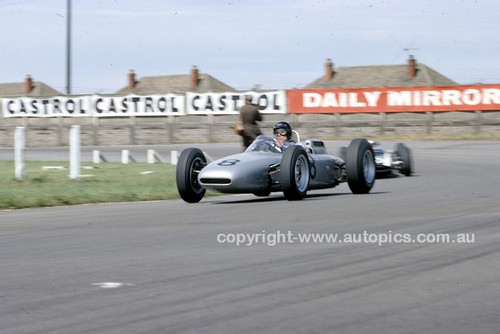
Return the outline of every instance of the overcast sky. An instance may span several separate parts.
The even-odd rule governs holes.
[[[188,74],[193,65],[238,90],[246,90],[258,85],[263,89],[299,88],[322,76],[325,60],[330,57],[336,66],[405,64],[409,54],[414,55],[417,60],[461,84],[484,83],[500,83],[500,18],[500,1],[494,0],[372,0],[288,0],[284,1],[260,0],[72,0],[72,92],[85,94],[98,93],[113,93],[127,85],[127,74],[132,68],[138,77],[177,74]],[[22,82],[28,74],[65,94],[66,90],[66,0],[0,0],[0,83]]]

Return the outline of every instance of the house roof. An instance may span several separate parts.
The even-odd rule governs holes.
[[[12,83],[0,83],[0,97],[19,97],[24,96],[47,97],[52,96],[61,95],[62,93],[43,83],[44,82],[34,81],[32,83],[32,89],[28,94],[26,91],[26,82]]]
[[[153,76],[143,77],[136,81],[133,89],[131,91],[128,86],[123,88],[116,92],[118,94],[128,94],[132,93],[137,94],[163,94],[167,93],[204,92],[234,92],[236,90],[230,86],[220,81],[208,74],[202,73],[198,74],[197,87],[192,89],[192,74]]]
[[[344,67],[339,67],[333,70],[333,75],[331,80],[326,81],[324,76],[308,84],[303,88],[310,89],[339,88],[361,88],[384,87],[430,86],[444,86],[457,85],[457,83],[441,74],[429,67],[421,63],[415,64],[415,76],[411,79],[408,78],[408,64],[396,65],[380,65],[366,66]]]

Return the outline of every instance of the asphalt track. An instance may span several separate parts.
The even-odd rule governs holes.
[[[500,325],[500,141],[470,142],[422,142],[408,143],[413,150],[416,174],[411,177],[393,177],[377,180],[372,193],[365,195],[351,195],[346,184],[327,191],[313,192],[303,201],[288,202],[278,193],[266,198],[243,196],[206,197],[199,204],[187,204],[179,200],[142,203],[91,205],[0,212],[0,333],[468,333],[497,333]],[[338,234],[343,242],[300,242],[296,239],[285,240],[281,235],[297,237],[301,233]],[[236,236],[261,235],[252,245],[236,245]],[[436,237],[450,236],[448,242],[436,242]],[[353,235],[365,236],[356,240],[345,238]],[[458,236],[467,236],[467,242],[459,242]]]

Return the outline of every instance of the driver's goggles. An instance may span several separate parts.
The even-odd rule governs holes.
[[[286,131],[282,129],[278,129],[274,131],[274,135],[279,136],[284,136],[286,135]]]

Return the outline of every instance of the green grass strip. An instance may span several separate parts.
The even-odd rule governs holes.
[[[69,180],[69,162],[50,162],[32,161],[26,162],[26,176],[24,181],[15,180],[14,161],[0,161],[0,209],[12,209],[93,203],[139,201],[160,200],[180,198],[177,192],[175,177],[175,166],[168,164],[152,164],[140,163],[122,164],[118,163],[90,164],[82,163],[81,179],[77,180]],[[61,170],[52,168],[60,166],[65,168]],[[43,169],[50,166],[48,170]]]

